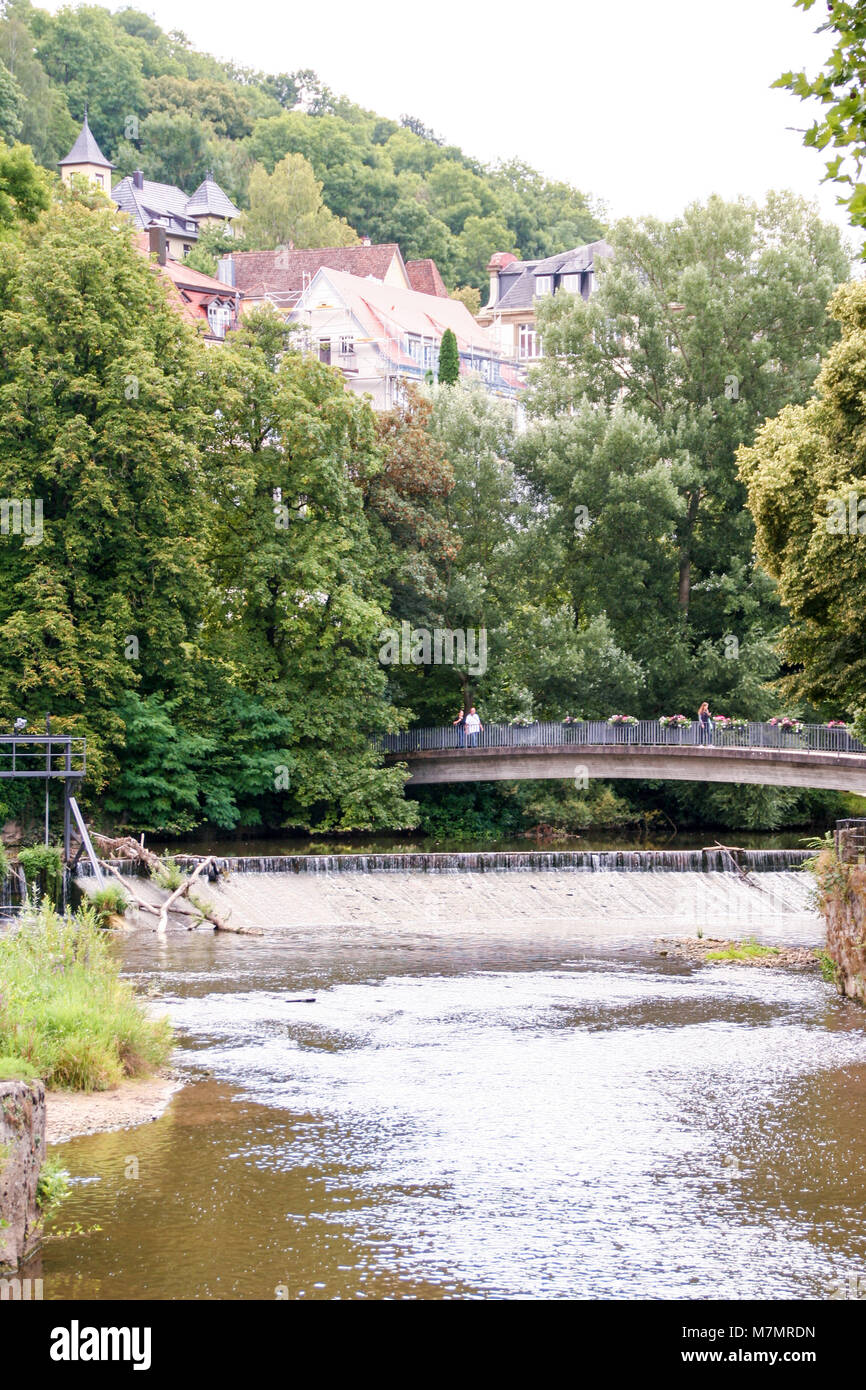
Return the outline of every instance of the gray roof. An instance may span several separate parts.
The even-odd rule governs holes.
[[[131,177],[126,177],[112,189],[112,197],[118,207],[129,214],[137,227],[142,230],[155,222],[165,226],[166,230],[176,235],[185,236],[195,239],[199,229],[193,219],[185,216],[186,196],[174,186],[144,180],[142,189],[136,188]]]
[[[59,167],[77,164],[91,164],[110,169],[115,167],[102,153],[90,129],[86,113],[84,122],[80,132],[72,148],[67,156],[59,162]]]
[[[240,215],[240,211],[232,202],[213,178],[212,174],[208,173],[203,181],[189,199],[186,208],[186,216],[200,216],[209,214],[230,219]]]
[[[595,257],[606,259],[613,255],[613,248],[603,239],[584,246],[575,248],[538,261],[512,262],[505,272],[500,274],[500,285],[502,292],[495,309],[531,309],[535,296],[535,280],[538,275],[557,275],[585,272],[593,269]]]
[[[239,211],[212,179],[206,179],[191,198],[176,186],[143,179],[141,188],[136,187],[132,176],[128,176],[115,185],[112,191],[112,197],[118,207],[129,214],[140,229],[146,229],[152,222],[158,222],[173,234],[196,239],[200,230],[195,218],[208,212],[228,218],[239,215]],[[208,207],[200,196],[207,187]]]

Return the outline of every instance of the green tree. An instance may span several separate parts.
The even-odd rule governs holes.
[[[204,176],[209,160],[209,136],[207,127],[199,120],[185,112],[157,111],[147,116],[139,125],[140,145],[137,149],[121,143],[117,150],[117,160],[120,171],[139,167],[148,179],[176,185],[190,194]]]
[[[186,263],[202,273],[216,277],[219,259],[237,249],[237,240],[221,224],[203,228],[197,241],[185,259]]]
[[[322,184],[317,180],[309,162],[301,155],[288,155],[275,166],[273,174],[269,175],[259,165],[252,170],[249,183],[250,211],[242,218],[245,243],[251,249],[266,249],[290,243],[296,247],[333,246],[351,245],[357,243],[357,235],[344,221],[334,216],[322,202]]]
[[[241,140],[251,133],[253,125],[247,93],[241,84],[200,79],[196,81],[171,75],[162,75],[147,82],[145,88],[145,99],[152,113],[161,112],[176,116],[184,114],[207,126],[217,135],[234,140]]]
[[[35,55],[55,86],[63,90],[72,116],[80,122],[87,106],[91,129],[106,156],[110,159],[122,139],[130,116],[144,113],[144,99],[140,45],[114,22],[108,11],[97,5],[82,5],[77,8],[63,7],[54,15],[41,11],[32,11],[31,28],[35,38]]]
[[[814,78],[809,78],[804,71],[784,73],[774,85],[788,88],[803,100],[816,101],[825,109],[804,134],[804,144],[816,149],[838,151],[826,164],[826,181],[832,181],[849,190],[837,200],[847,208],[852,225],[866,227],[866,181],[862,178],[866,144],[866,98],[863,93],[866,82],[866,18],[860,1],[833,0],[828,5],[829,16],[818,30],[835,36],[835,42],[823,71]],[[807,12],[813,8],[816,0],[795,0],[795,5]]]
[[[473,316],[477,315],[480,311],[481,305],[481,292],[474,286],[466,285],[455,288],[451,294],[451,298],[463,303]]]
[[[456,337],[452,330],[448,327],[443,334],[440,345],[438,372],[438,380],[441,385],[455,385],[459,378],[459,355]]]
[[[401,800],[405,772],[383,766],[369,744],[370,735],[398,727],[399,719],[387,695],[387,674],[379,659],[387,593],[375,573],[378,556],[364,514],[361,480],[373,474],[378,453],[374,417],[368,404],[345,390],[340,374],[287,348],[285,324],[275,314],[257,313],[208,362],[215,412],[209,463],[220,486],[210,529],[212,600],[204,635],[213,658],[237,673],[243,691],[292,723],[280,800],[282,824],[320,828],[371,829],[412,824],[416,811]]]
[[[9,149],[0,142],[0,228],[9,228],[22,221],[32,223],[49,204],[48,181],[43,171],[36,166],[28,147],[19,144]]]
[[[488,286],[487,266],[493,252],[513,249],[513,239],[503,220],[497,216],[480,217],[474,214],[467,217],[457,241],[454,257],[455,272],[458,277],[477,288],[479,293]]]
[[[427,621],[444,600],[448,570],[459,549],[459,542],[448,522],[445,505],[456,481],[442,443],[429,431],[433,404],[408,383],[401,404],[376,416],[376,430],[379,448],[371,475],[362,479],[365,506],[374,534],[378,533],[381,556],[377,566],[390,592],[390,610],[402,620]]]
[[[556,296],[538,305],[546,358],[536,370],[531,408],[537,415],[568,413],[584,398],[610,407],[618,400],[654,424],[683,504],[677,527],[677,599],[683,614],[698,606],[698,619],[711,626],[712,588],[703,587],[715,572],[725,573],[736,558],[748,562],[753,537],[736,468],[736,449],[751,440],[758,425],[789,401],[804,400],[814,380],[822,352],[833,339],[836,327],[827,321],[826,306],[836,284],[846,277],[847,265],[838,230],[821,222],[815,210],[792,195],[771,195],[764,207],[712,198],[706,205],[694,204],[672,223],[624,221],[613,231],[614,259],[601,273],[598,290],[587,303],[575,296]]]
[[[24,102],[23,92],[4,63],[0,59],[0,139],[10,144],[20,135],[23,123],[21,112]]]
[[[52,85],[47,72],[34,53],[34,37],[29,26],[35,12],[26,0],[7,0],[0,23],[0,57],[21,97],[13,96],[21,123],[21,130],[9,133],[31,147],[36,161],[54,170],[58,160],[68,154],[79,128],[70,115],[66,93]]]
[[[830,308],[842,328],[842,339],[829,350],[817,382],[815,396],[804,405],[790,405],[761,428],[753,445],[740,451],[740,472],[748,490],[748,504],[755,521],[758,557],[776,582],[790,618],[780,643],[786,670],[784,689],[790,697],[809,700],[832,718],[866,709],[866,660],[862,639],[862,608],[866,594],[866,478],[864,387],[866,383],[866,283],[856,282],[839,289]]]
[[[30,506],[31,526],[0,538],[0,703],[36,714],[51,711],[91,737],[95,768],[123,743],[123,721],[117,711],[124,690],[181,692],[190,688],[191,648],[200,620],[204,581],[200,562],[206,509],[197,450],[204,351],[169,302],[162,282],[116,226],[115,210],[71,198],[51,207],[24,243],[8,242],[2,249],[0,331],[0,494]]]

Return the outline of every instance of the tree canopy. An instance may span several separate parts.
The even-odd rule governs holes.
[[[790,616],[780,640],[786,667],[785,685],[793,696],[811,701],[829,717],[866,710],[866,659],[862,638],[862,614],[866,591],[866,457],[864,451],[866,360],[866,284],[859,280],[839,289],[830,309],[842,328],[842,338],[828,352],[812,398],[805,404],[788,406],[760,429],[753,445],[740,451],[740,473],[748,489],[749,506],[755,520],[757,552],[762,563],[778,584],[780,597]]]

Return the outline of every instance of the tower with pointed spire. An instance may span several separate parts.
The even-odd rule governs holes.
[[[91,180],[106,193],[111,192],[111,172],[115,166],[104,157],[89,126],[87,110],[85,107],[84,123],[70,153],[58,163],[64,184],[71,185],[73,175],[81,175]]]

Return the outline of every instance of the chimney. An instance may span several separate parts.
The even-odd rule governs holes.
[[[491,309],[496,307],[500,297],[500,272],[517,259],[512,253],[500,252],[493,255],[487,267],[489,276],[490,292],[489,302],[484,308]]]
[[[362,246],[366,248],[371,246],[371,241],[370,237],[366,235],[362,237]]]
[[[132,175],[133,186],[138,190],[143,190],[143,171],[139,170],[135,170]]]
[[[164,266],[166,263],[166,236],[164,227],[156,224],[152,224],[148,227],[149,247],[150,254],[155,254],[159,265]]]

